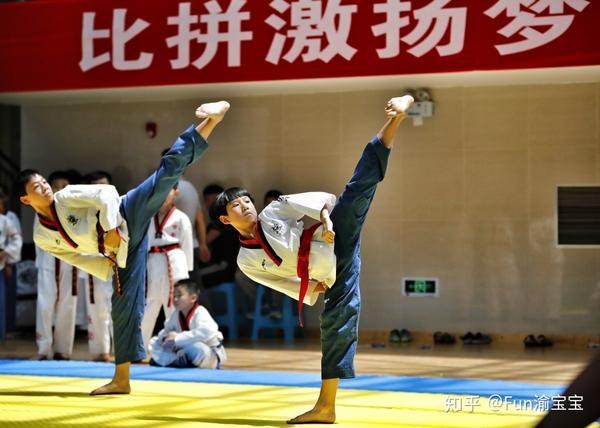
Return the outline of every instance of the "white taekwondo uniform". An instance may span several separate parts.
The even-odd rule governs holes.
[[[105,354],[109,354],[111,347],[112,327],[111,310],[112,304],[111,300],[113,292],[113,284],[112,277],[106,281],[97,278],[90,274],[84,273],[83,282],[85,286],[86,304],[88,317],[87,324],[89,353],[93,355]]]
[[[323,192],[308,192],[299,194],[285,195],[272,202],[259,214],[256,229],[257,239],[240,239],[241,246],[237,261],[241,271],[254,281],[281,292],[300,301],[300,280],[298,272],[298,255],[305,224],[300,220],[305,216],[320,221],[320,212],[326,206],[330,213],[337,199],[334,195]],[[310,247],[308,273],[311,281],[308,285],[305,301],[308,305],[314,305],[319,295],[315,290],[316,282],[323,282],[330,287],[336,282],[336,258],[333,245],[324,242],[322,238],[322,226],[319,225],[310,238]]]
[[[180,311],[174,311],[166,321],[164,327],[159,334],[150,340],[149,351],[153,360],[159,365],[167,366],[177,361],[181,367],[188,363],[201,368],[220,368],[220,364],[226,361],[226,353],[222,344],[223,336],[219,330],[217,324],[206,309],[196,303],[186,318]],[[163,340],[169,332],[177,332],[174,350],[165,349]]]
[[[39,354],[52,358],[54,352],[58,352],[68,356],[72,354],[74,341],[77,303],[78,279],[78,270],[72,266],[54,257],[36,246],[36,259],[35,264],[38,271],[37,278],[36,327],[36,342]],[[53,336],[53,324],[55,328]]]
[[[6,264],[13,264],[20,261],[22,245],[23,242],[20,229],[8,216],[0,214],[0,251],[5,251],[9,257],[0,262],[0,271],[4,270]]]
[[[34,241],[37,246],[54,256],[102,280],[108,280],[113,272],[113,263],[107,258],[112,251],[116,254],[116,262],[120,268],[125,267],[128,250],[127,246],[128,236],[126,223],[120,212],[120,197],[113,185],[69,185],[54,194],[54,202],[52,206],[52,218],[48,219],[38,215],[39,221],[34,226]],[[117,228],[121,238],[119,248],[107,248],[104,244],[104,232]]]
[[[161,220],[158,213],[153,217],[148,230],[148,238],[147,287],[144,314],[142,322],[142,334],[145,348],[147,349],[161,305],[167,319],[174,310],[172,299],[174,284],[183,279],[189,279],[189,273],[193,268],[193,234],[191,222],[184,212],[173,206]]]

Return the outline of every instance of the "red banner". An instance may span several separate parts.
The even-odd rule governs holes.
[[[51,0],[0,4],[0,92],[36,91],[159,85],[193,84],[335,77],[387,75],[594,65],[600,65],[600,1],[584,0],[229,0],[162,1]]]

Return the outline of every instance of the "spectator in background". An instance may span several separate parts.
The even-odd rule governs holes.
[[[236,260],[239,247],[239,239],[234,230],[230,230],[220,227],[211,222],[207,226],[206,237],[209,247],[211,256],[208,262],[199,264],[198,274],[205,288],[209,288],[224,282],[233,282],[237,268],[237,264]],[[203,189],[203,195],[204,205],[208,210],[216,198],[223,190],[222,187],[216,184],[210,184]]]
[[[179,180],[178,189],[179,193],[174,202],[176,207],[187,215],[193,227],[194,235],[194,269],[191,278],[197,277],[197,269],[198,261],[207,263],[210,259],[210,252],[206,238],[206,226],[203,209],[200,200],[198,192],[192,183],[187,180],[183,175]],[[165,149],[162,154],[163,156],[169,149]]]
[[[20,235],[22,230],[21,225],[19,218],[15,212],[9,210],[9,199],[8,194],[3,190],[5,189],[0,189],[0,214],[4,215],[9,218],[9,219],[18,231]]]
[[[7,216],[0,214],[0,340],[4,338],[6,334],[6,326],[7,322],[6,315],[6,291],[5,268],[9,263],[17,263],[20,259],[22,244],[22,238],[20,233],[9,218]]]
[[[150,340],[151,365],[167,366],[178,368],[197,367],[201,368],[218,369],[227,359],[225,350],[223,346],[223,336],[217,324],[206,308],[198,304],[198,300],[200,292],[195,283],[189,280],[182,280],[176,284],[173,298],[176,309],[166,320],[163,328],[158,335]]]
[[[6,322],[6,330],[11,331],[15,326],[16,322],[15,317],[16,307],[17,285],[15,271],[15,262],[8,260],[4,268],[4,273],[6,285],[6,292],[2,295],[0,295],[0,301],[5,296],[5,302],[8,302],[7,306],[4,311],[0,311],[0,317],[5,316]],[[21,224],[19,218],[15,212],[9,210],[9,199],[8,194],[4,189],[0,188],[0,215],[6,216],[10,221],[16,230],[18,234],[22,236]],[[21,260],[21,255],[19,252],[19,256],[17,261]]]
[[[37,285],[36,338],[38,353],[36,359],[40,360],[51,359],[62,360],[69,359],[72,353],[74,340],[77,296],[78,273],[76,268],[52,256],[36,246],[36,266],[38,270]],[[70,184],[68,174],[63,171],[56,171],[50,174],[48,181],[54,193]],[[35,216],[35,222],[39,222],[38,216]],[[55,328],[53,332],[53,320]]]
[[[147,261],[146,294],[144,314],[141,326],[144,345],[146,351],[162,306],[166,318],[168,319],[175,310],[173,298],[174,285],[181,280],[189,279],[189,273],[193,268],[193,234],[191,222],[185,213],[175,207],[173,202],[178,193],[177,183],[168,194],[161,208],[154,216],[147,231],[149,252]]]
[[[112,175],[107,172],[103,170],[98,170],[89,173],[83,178],[84,183],[89,184],[105,184],[112,185]]]
[[[64,172],[69,182],[69,184],[79,184],[83,183],[84,179],[83,175],[77,170],[75,169],[69,169],[65,171]]]
[[[95,361],[99,361],[106,362],[110,361],[111,339],[113,337],[111,313],[113,288],[112,278],[105,281],[94,277],[91,275],[83,272],[85,279],[84,281],[86,298],[88,342],[89,351]],[[90,184],[99,184],[112,185],[112,177],[107,171],[97,170],[84,176],[83,183]]]

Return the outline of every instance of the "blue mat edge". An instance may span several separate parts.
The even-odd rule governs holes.
[[[450,378],[433,378],[406,376],[358,376],[353,379],[340,380],[340,389],[463,395],[475,395],[484,397],[496,394],[518,398],[536,398],[544,395],[550,397],[560,394],[566,388],[561,385],[537,384],[521,382],[494,380]],[[321,380],[318,373],[273,372],[265,371],[189,369],[179,369],[141,365],[131,365],[131,380],[146,380],[230,384],[288,387],[298,387],[319,388]],[[0,375],[46,376],[53,377],[111,378],[114,370],[114,364],[84,361],[41,361],[19,360],[0,360]]]

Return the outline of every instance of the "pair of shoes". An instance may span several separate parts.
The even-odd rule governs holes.
[[[455,336],[449,333],[445,332],[440,332],[438,331],[433,334],[434,343],[437,344],[453,344],[457,341],[456,340]]]
[[[469,331],[465,335],[461,336],[461,339],[465,345],[480,345],[489,344],[493,341],[490,336],[478,332],[474,334]]]
[[[411,335],[409,331],[405,329],[400,330],[396,329],[394,329],[390,332],[389,337],[389,341],[392,343],[408,343],[412,341],[412,339]]]
[[[57,361],[68,361],[70,360],[70,356],[60,353],[55,353],[53,359]]]
[[[543,335],[538,335],[536,338],[532,333],[524,338],[523,342],[526,348],[527,347],[549,347],[553,346],[553,342],[551,340],[547,338]]]

